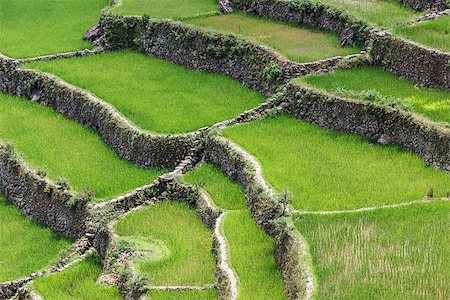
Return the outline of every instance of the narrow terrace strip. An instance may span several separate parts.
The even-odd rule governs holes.
[[[188,2],[180,0],[163,1],[153,0],[120,0],[112,7],[111,11],[125,15],[136,15],[140,16],[147,15],[157,19],[169,19],[180,20],[201,15],[215,14],[219,13],[219,7],[217,2],[213,0],[193,0]]]
[[[307,29],[285,23],[241,13],[229,14],[192,19],[187,22],[197,26],[222,32],[237,34],[266,45],[278,52],[288,59],[299,63],[312,62],[338,56],[344,56],[359,53],[359,49],[347,46],[341,47],[338,42],[338,36],[334,34],[312,29]]]
[[[50,178],[55,179],[64,184],[66,179],[75,191],[81,192],[86,191],[93,194],[96,202],[119,195],[151,182],[159,175],[164,173],[165,170],[145,169],[132,165],[121,158],[111,149],[106,146],[95,133],[76,123],[66,119],[49,108],[21,98],[13,97],[0,93],[0,113],[3,122],[0,131],[0,138],[12,142],[17,150],[27,162],[42,173],[47,173]]]
[[[296,84],[307,85],[324,90],[330,93],[363,101],[368,101],[388,106],[392,106],[414,112],[435,122],[442,122],[450,124],[450,92],[443,91],[436,89],[417,87],[406,79],[400,78],[379,68],[373,67],[362,67],[349,70],[340,70],[328,75],[317,75],[300,78],[293,81]]]
[[[24,66],[55,74],[68,82],[91,92],[100,98],[114,106],[118,111],[141,128],[149,131],[163,133],[176,133],[191,132],[198,129],[235,116],[244,111],[264,102],[264,98],[259,94],[242,86],[238,82],[223,75],[214,74],[192,70],[152,57],[129,51],[123,52],[110,52],[96,55],[70,59],[65,59],[31,63]]]

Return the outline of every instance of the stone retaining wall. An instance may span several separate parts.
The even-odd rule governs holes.
[[[413,82],[422,86],[450,90],[450,53],[432,49],[398,37],[395,37],[388,33],[384,32],[373,32],[371,42],[371,54],[376,64],[397,75],[404,77]]]
[[[410,7],[417,10],[427,10],[432,8],[441,10],[449,7],[449,3],[445,0],[399,0],[399,1],[402,5]]]
[[[367,102],[350,100],[326,94],[316,90],[297,85],[289,84],[285,96],[285,101],[289,103],[286,110],[294,116],[320,126],[340,131],[357,134],[379,142],[394,144],[418,154],[428,164],[443,170],[450,171],[450,130],[410,113],[400,110]]]
[[[97,132],[105,143],[117,151],[119,155],[130,162],[142,167],[173,168],[184,158],[194,144],[195,134],[185,135],[163,135],[153,134],[137,128],[121,115],[111,106],[88,93],[72,86],[55,77],[32,70],[20,69],[15,69],[0,67],[0,90],[16,96],[24,97],[38,103],[54,108],[57,112],[86,126]]]
[[[69,191],[59,188],[57,184],[48,179],[39,176],[17,156],[11,146],[0,142],[0,188],[11,202],[30,218],[58,232],[62,233],[68,237],[74,239],[81,237],[85,233],[86,222],[89,217],[88,211],[86,208],[86,200],[78,199],[76,195]]]
[[[306,0],[302,1],[290,0],[248,0],[244,1],[240,0],[229,0],[233,9],[258,15],[267,18],[314,28],[319,28],[339,34],[341,42],[345,35],[346,43],[353,43],[361,47],[363,47],[369,35],[369,30],[368,26],[365,22],[358,20],[342,10],[336,8],[332,8],[320,3],[316,3]]]

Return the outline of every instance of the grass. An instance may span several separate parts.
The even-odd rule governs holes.
[[[245,196],[240,186],[227,177],[219,168],[211,164],[203,164],[187,174],[182,178],[185,182],[197,185],[207,191],[213,201],[218,207],[229,210],[246,208],[246,201]]]
[[[58,234],[54,234],[50,229],[44,228],[29,220],[26,216],[22,215],[17,208],[7,202],[6,197],[0,193],[0,282],[3,282],[28,276],[32,273],[43,269],[56,260],[61,252],[69,248],[71,242],[65,238]]]
[[[395,0],[361,0],[357,1],[353,0],[312,0],[315,2],[320,2],[326,5],[339,8],[360,19],[367,21],[369,25],[381,28],[390,28],[399,26],[409,21],[414,20],[418,17],[423,14],[423,12],[419,12],[407,7],[400,5],[399,1]]]
[[[62,176],[67,179],[73,188],[78,192],[87,189],[94,190],[96,201],[122,194],[140,186],[147,184],[163,173],[163,170],[143,169],[129,163],[122,159],[111,149],[105,145],[97,134],[73,121],[66,119],[49,108],[24,99],[10,96],[0,93],[0,117],[2,121],[0,128],[0,139],[12,142],[23,158],[35,168],[44,168],[48,170],[48,176],[54,179]]]
[[[102,271],[102,266],[100,257],[93,255],[61,272],[53,274],[47,277],[41,277],[34,280],[33,287],[38,293],[48,300],[72,299],[83,300],[122,299],[117,287],[110,287],[106,285],[101,285],[96,282]]]
[[[212,255],[212,232],[202,223],[193,210],[184,204],[167,201],[133,213],[118,221],[115,227],[117,234],[123,238],[138,240],[147,243],[149,255],[153,254],[152,258],[142,259],[137,262],[138,269],[148,277],[148,284],[157,286],[162,285],[206,285],[215,283],[215,261]]]
[[[295,81],[300,84],[306,84],[330,92],[350,91],[355,92],[361,92],[374,91],[388,98],[397,99],[401,102],[411,107],[411,110],[432,120],[438,122],[445,122],[450,123],[450,93],[436,89],[417,87],[405,79],[396,76],[381,69],[374,67],[362,67],[349,70],[340,70],[328,75],[318,76],[309,76]]]
[[[101,9],[107,5],[108,0],[84,0],[80,1],[74,0],[54,1],[56,0],[0,0],[0,52],[9,56],[22,58],[90,48],[90,44],[82,39],[85,33],[99,18]]]
[[[193,131],[205,126],[233,117],[246,110],[252,108],[265,100],[261,95],[242,86],[237,81],[221,75],[192,70],[158,59],[134,52],[113,52],[79,58],[55,60],[30,64],[27,66],[55,74],[69,82],[90,91],[111,104],[126,117],[142,128],[152,131],[170,133]]]
[[[212,0],[188,0],[190,1],[181,0],[121,0],[120,5],[114,8],[113,11],[124,15],[147,15],[153,18],[160,19],[171,19],[180,20],[200,15],[219,13],[219,7],[216,1]]]
[[[359,49],[352,47],[340,47],[338,43],[338,39],[337,35],[318,30],[307,29],[272,20],[239,13],[232,14],[220,15],[193,19],[188,22],[201,27],[242,35],[272,48],[287,58],[294,61],[303,63],[315,61],[337,56],[342,56],[359,53]]]
[[[386,209],[370,212],[340,215],[318,216],[308,215],[299,217],[296,223],[297,227],[308,240],[315,265],[315,271],[319,281],[319,290],[318,299],[448,299],[450,289],[450,249],[447,244],[450,233],[450,202],[428,203],[393,209]]]
[[[206,289],[208,290],[194,291],[153,291],[149,292],[151,299],[156,300],[210,300],[217,299],[216,291],[213,289]]]
[[[280,191],[287,187],[293,195],[292,203],[295,208],[306,210],[332,210],[353,209],[370,206],[398,203],[420,199],[426,196],[429,190],[433,188],[435,197],[444,197],[450,189],[450,178],[448,174],[426,166],[416,154],[391,146],[382,146],[374,144],[359,136],[327,130],[283,114],[282,116],[224,129],[223,134],[243,147],[258,159],[262,165],[265,178],[276,190]]]
[[[450,52],[450,16],[442,16],[442,17],[408,26],[403,26],[393,31],[397,34],[406,38],[417,42],[433,48],[448,52]]]
[[[229,211],[223,221],[221,230],[227,241],[229,249],[229,258],[231,266],[235,271],[238,277],[239,300],[248,299],[285,299],[284,284],[281,272],[276,265],[274,254],[275,241],[258,228],[248,211]]]

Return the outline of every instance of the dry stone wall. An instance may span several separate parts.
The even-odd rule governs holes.
[[[53,108],[58,112],[69,118],[98,132],[103,141],[117,151],[119,155],[130,162],[143,167],[172,168],[178,164],[194,145],[195,134],[183,135],[157,135],[139,129],[130,124],[127,120],[116,112],[111,106],[89,94],[68,84],[54,77],[32,70],[2,67],[0,71],[0,90],[16,96],[24,97],[33,101]]]
[[[402,5],[410,7],[417,10],[421,10],[434,9],[441,10],[449,7],[449,2],[446,0],[399,0],[399,1]]]
[[[54,182],[40,176],[18,157],[11,146],[0,142],[0,188],[12,203],[31,219],[36,221],[54,230],[74,239],[81,237],[84,233],[86,228],[86,222],[90,215],[86,206],[86,202],[71,192],[61,188]]]
[[[344,44],[349,43],[353,43],[361,47],[364,45],[369,35],[369,30],[368,25],[364,22],[356,19],[344,11],[339,9],[329,7],[321,3],[316,3],[308,1],[286,0],[248,0],[244,1],[238,0],[229,0],[233,9],[258,15],[267,18],[314,28],[320,28],[340,35],[340,39]]]
[[[397,109],[368,102],[355,101],[323,93],[313,89],[292,84],[289,85],[285,94],[285,101],[289,103],[286,110],[296,117],[318,125],[322,127],[330,128],[335,130],[357,134],[382,143],[392,143],[417,154],[423,158],[426,163],[443,170],[450,170],[450,130],[410,113]]]
[[[375,63],[376,64],[395,74],[406,78],[417,84],[427,87],[438,88],[450,90],[450,53],[432,49],[398,37],[393,37],[390,33],[374,31],[371,40],[370,51]]]

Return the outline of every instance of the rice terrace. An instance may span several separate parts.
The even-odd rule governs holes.
[[[409,299],[450,300],[450,1],[441,0],[0,0],[0,299],[64,300],[153,299]]]

